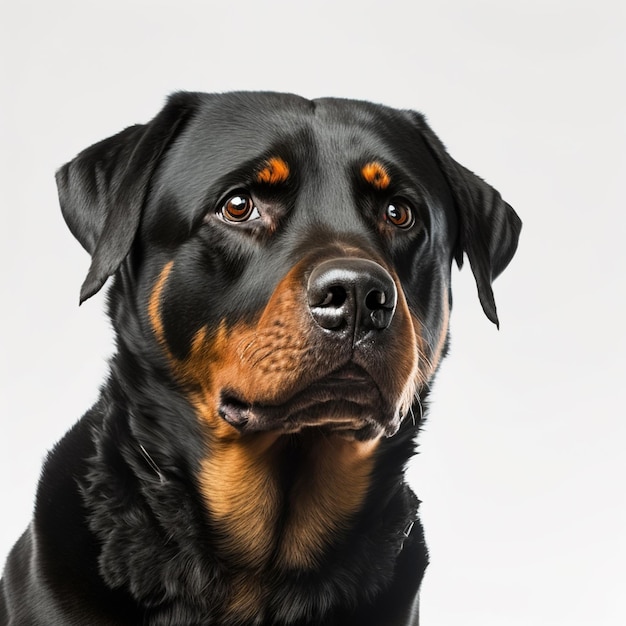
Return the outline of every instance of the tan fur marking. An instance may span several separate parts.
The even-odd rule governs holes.
[[[242,438],[235,442],[212,446],[210,455],[203,461],[200,476],[200,486],[207,506],[213,517],[222,527],[223,536],[220,542],[221,548],[230,556],[236,558],[237,562],[258,569],[264,564],[274,548],[275,527],[281,498],[278,487],[277,470],[272,461],[277,454],[268,451],[279,436],[274,433],[266,433]]]
[[[391,182],[391,179],[384,165],[376,161],[365,164],[361,169],[361,173],[365,181],[367,182],[375,188],[379,190],[383,190],[388,188]]]
[[[333,534],[341,530],[361,506],[368,490],[378,439],[365,442],[351,441],[336,435],[327,437],[321,434],[308,451],[307,471],[302,472],[292,491],[289,509],[290,513],[285,526],[279,559],[280,563],[287,569],[312,568]]]
[[[393,366],[391,372],[398,371],[387,384],[392,388],[399,384],[403,386],[395,392],[399,397],[398,409],[401,415],[406,415],[414,401],[420,387],[420,370],[422,366],[421,352],[418,347],[419,345],[420,329],[410,311],[398,277],[394,273],[393,276],[399,295],[396,312],[393,323],[400,319],[406,321],[405,327],[396,333],[396,337],[402,339],[393,343],[389,349],[393,352],[389,361]],[[408,380],[404,381],[405,372],[410,372]]]
[[[164,266],[152,291],[149,302],[148,313],[152,326],[158,340],[161,344],[165,344],[164,330],[160,310],[163,289],[173,266],[173,261],[170,261]]]
[[[260,318],[250,324],[239,323],[227,329],[223,323],[212,338],[206,329],[196,337],[190,355],[184,365],[186,377],[193,382],[206,385],[208,380],[212,381],[211,395],[226,387],[236,386],[238,393],[245,398],[254,398],[256,403],[276,404],[297,385],[304,372],[317,369],[319,355],[310,349],[310,343],[307,331],[306,305],[296,278],[290,275],[286,277],[275,291]]]
[[[257,182],[273,185],[283,183],[288,179],[290,172],[289,166],[284,160],[279,157],[273,157],[268,160],[263,168],[256,175]]]

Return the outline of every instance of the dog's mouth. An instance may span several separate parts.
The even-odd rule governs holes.
[[[381,435],[390,436],[396,433],[398,425],[397,408],[386,401],[372,377],[360,367],[351,364],[341,368],[318,380],[279,404],[273,405],[246,402],[232,392],[223,392],[219,410],[220,416],[243,434],[267,431],[279,431],[285,434],[293,434],[307,428],[318,428],[361,440],[371,439]]]

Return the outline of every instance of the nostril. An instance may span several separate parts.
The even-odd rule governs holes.
[[[327,307],[338,308],[342,306],[345,302],[347,298],[347,294],[345,288],[338,286],[332,286],[328,288],[323,300],[315,306],[322,307]]]
[[[321,284],[311,285],[309,291],[309,307],[314,318],[321,327],[330,330],[336,330],[342,328],[347,324],[349,313],[347,310],[348,292],[344,286],[333,284],[325,284],[322,280]]]
[[[368,293],[365,299],[365,306],[371,311],[373,311],[384,308],[391,308],[389,307],[385,307],[388,299],[386,293],[383,291],[374,289]]]

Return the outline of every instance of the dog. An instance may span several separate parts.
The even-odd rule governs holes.
[[[129,128],[83,151],[57,172],[60,206],[70,230],[92,257],[80,294],[81,303],[98,292],[111,277],[108,306],[118,346],[97,403],[73,426],[47,457],[38,489],[33,520],[8,557],[0,589],[0,623],[18,625],[408,626],[418,624],[419,589],[428,558],[416,497],[405,481],[404,468],[412,455],[432,382],[448,346],[451,266],[468,258],[486,317],[499,324],[491,282],[507,266],[516,249],[522,222],[496,190],[452,159],[420,113],[364,102],[333,98],[309,100],[290,94],[248,93],[207,94],[175,93],[151,122]]]

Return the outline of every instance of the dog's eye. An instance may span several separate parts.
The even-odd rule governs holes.
[[[243,193],[239,193],[230,197],[223,205],[218,213],[226,221],[236,223],[244,222],[260,218],[260,214],[251,197]]]
[[[407,229],[412,227],[415,221],[412,209],[404,201],[399,200],[391,202],[387,207],[384,217],[386,221],[396,227],[403,229]]]

